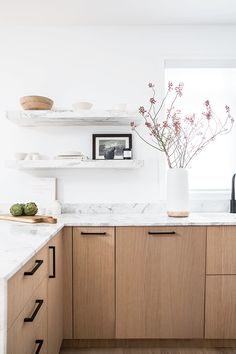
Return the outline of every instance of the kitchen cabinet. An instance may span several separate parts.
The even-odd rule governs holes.
[[[35,353],[46,354],[58,354],[63,337],[63,243],[62,232],[59,232],[52,240],[35,255],[14,275],[8,281],[7,288],[8,300],[7,325],[8,329],[7,336],[7,354],[14,354],[18,353],[23,354]]]
[[[207,228],[207,274],[236,274],[236,226],[212,226]]]
[[[48,353],[53,354],[58,354],[60,349],[63,337],[63,241],[62,232],[59,232],[48,244],[49,259],[48,292]]]
[[[236,339],[236,273],[236,226],[213,226],[207,228],[207,252],[206,285],[205,328],[205,337],[208,339]]]
[[[69,346],[72,339],[74,346],[78,340],[110,339],[236,339],[236,226],[168,226],[156,227],[66,227],[56,235],[15,274],[7,281],[7,354],[26,354],[30,353],[51,354],[58,354],[63,338]],[[25,322],[25,318],[32,319]]]
[[[114,249],[115,245],[114,238],[114,228],[110,227],[75,227],[73,230],[73,301],[74,339],[104,339],[114,338],[115,334],[115,264]]]
[[[7,319],[8,328],[12,326],[13,323],[27,303],[30,297],[38,287],[41,283],[43,279],[47,278],[48,268],[48,256],[46,247],[45,247],[35,255],[14,275],[9,279],[7,284],[8,290],[7,313],[8,321]]]
[[[206,283],[206,296],[205,337],[208,339],[236,339],[236,276],[234,275],[220,276],[216,275],[217,276],[207,276]]]
[[[47,278],[45,277],[43,281],[39,284],[37,288],[33,293],[29,295],[27,302],[20,312],[13,324],[8,330],[7,335],[7,354],[18,354],[16,353],[25,354],[34,353],[47,354],[47,332],[48,328],[47,323]],[[15,301],[17,301],[17,297],[15,292]]]
[[[204,332],[204,296],[205,274],[205,259],[206,227],[117,227],[116,232],[116,338],[203,338]]]

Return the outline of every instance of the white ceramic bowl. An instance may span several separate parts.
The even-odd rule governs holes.
[[[14,155],[16,160],[24,160],[26,158],[27,154],[28,153],[15,153]]]
[[[113,106],[113,110],[118,111],[126,111],[127,107],[127,103],[118,103],[120,104],[116,104]]]
[[[92,108],[93,104],[89,102],[81,101],[82,102],[77,102],[73,104],[74,111],[75,110],[90,110]]]

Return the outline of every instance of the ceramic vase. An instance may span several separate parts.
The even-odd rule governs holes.
[[[189,216],[189,195],[188,174],[188,170],[184,168],[170,168],[167,172],[167,212],[168,216],[173,217],[185,217]]]

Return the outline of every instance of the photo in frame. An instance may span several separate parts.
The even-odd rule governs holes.
[[[92,149],[92,158],[96,160],[101,160],[105,159],[104,155],[108,152],[110,151],[114,151],[114,159],[118,160],[123,159],[123,151],[125,148],[132,149],[132,134],[93,134]]]

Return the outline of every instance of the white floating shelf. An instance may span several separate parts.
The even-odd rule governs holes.
[[[36,111],[30,110],[32,111],[6,111],[6,118],[12,122],[20,126],[28,127],[47,126],[129,126],[132,121],[137,125],[141,124],[141,119],[138,112],[128,112],[106,111],[102,111],[98,112],[94,111],[89,111],[77,112],[68,110],[68,111],[45,111],[40,110]]]
[[[55,160],[18,160],[6,161],[6,167],[11,168],[22,170],[48,169],[135,169],[143,167],[145,161],[141,160],[94,160],[78,161],[74,159],[60,160]]]

